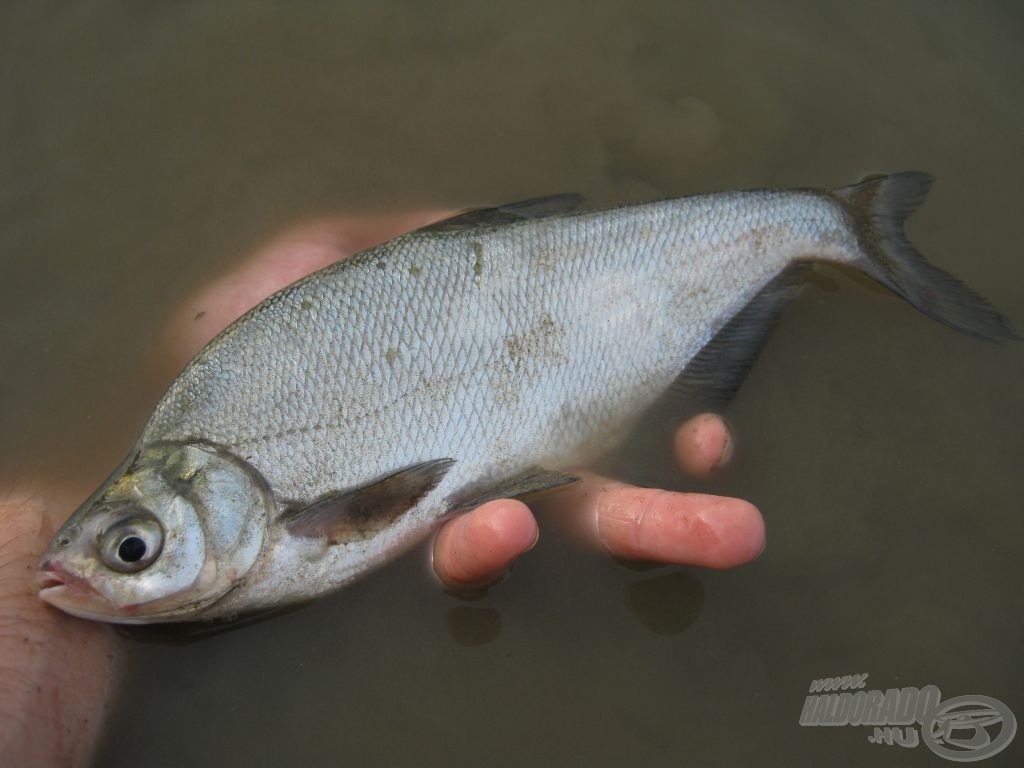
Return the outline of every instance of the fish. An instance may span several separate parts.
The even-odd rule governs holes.
[[[859,269],[925,314],[959,331],[994,342],[1019,338],[1009,322],[981,296],[919,255],[904,233],[904,221],[924,200],[934,178],[909,170],[834,189],[743,190],[712,193],[598,210],[581,210],[578,195],[557,195],[466,212],[399,237],[327,267],[277,292],[234,322],[193,358],[165,392],[126,459],[57,532],[39,564],[40,598],[71,614],[93,620],[132,624],[226,618],[306,601],[335,590],[408,550],[448,518],[493,498],[526,497],[573,483],[565,468],[585,464],[617,444],[652,403],[667,393],[692,409],[721,410],[733,396],[778,319],[816,261],[831,262]]]

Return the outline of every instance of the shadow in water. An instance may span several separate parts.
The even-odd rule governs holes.
[[[659,635],[675,635],[684,632],[695,622],[703,607],[704,593],[700,580],[692,572],[678,571],[648,578],[625,585],[625,601],[628,608],[639,621],[652,632]]]
[[[138,642],[165,645],[188,645],[201,640],[239,630],[290,613],[307,608],[309,601],[286,606],[244,613],[234,616],[203,621],[160,623],[133,625],[114,624],[115,631],[122,636]]]
[[[461,605],[450,607],[446,614],[446,620],[449,631],[452,637],[459,645],[467,647],[481,645],[491,642],[499,636],[502,628],[501,614],[494,608],[480,608]]]

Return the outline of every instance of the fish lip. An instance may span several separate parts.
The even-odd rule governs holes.
[[[40,566],[36,576],[37,585],[41,596],[45,593],[53,594],[53,590],[67,586],[69,574],[62,568],[58,565],[50,560],[46,560]]]
[[[61,583],[43,587],[39,591],[38,596],[41,600],[55,607],[63,609],[63,602],[59,599],[66,593],[67,585]]]
[[[38,598],[62,612],[76,617],[93,621],[135,623],[131,618],[118,618],[116,611],[104,610],[107,602],[88,581],[70,574],[58,564],[46,560],[40,567],[36,577],[39,588]]]
[[[89,582],[70,573],[57,562],[48,559],[41,564],[37,573],[36,578],[40,598],[59,607],[64,607],[53,599],[69,593],[85,594],[90,593],[96,594],[96,591]]]
[[[66,603],[65,597],[68,592],[68,584],[62,581],[49,577],[40,577],[38,580],[39,585],[38,598],[43,601],[55,607],[63,610]]]
[[[36,575],[36,581],[39,589],[38,596],[41,600],[70,615],[88,620],[127,624],[139,624],[153,621],[147,616],[136,616],[145,604],[123,606],[119,608],[110,604],[87,580],[70,573],[57,562],[46,558],[40,565]]]
[[[66,586],[66,583],[58,577],[48,574],[40,574],[37,578],[37,583],[41,594],[53,589]]]

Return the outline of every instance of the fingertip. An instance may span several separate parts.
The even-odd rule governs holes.
[[[674,448],[679,465],[689,476],[699,479],[705,479],[728,464],[733,454],[733,441],[729,427],[721,416],[711,413],[703,413],[692,418],[679,427],[674,438]]]
[[[534,547],[539,537],[539,529],[535,519],[527,506],[518,501],[505,499],[490,502],[446,524],[435,539],[433,552],[435,573],[447,588],[458,590],[473,589],[493,583],[501,578],[515,559]]]
[[[598,527],[600,538],[607,550],[615,556],[639,560],[716,568],[728,568],[751,561],[763,551],[765,543],[764,521],[757,507],[743,500],[702,494],[684,494],[652,489],[621,487],[606,492],[598,503]]]
[[[757,559],[766,547],[766,531],[763,518],[758,508],[752,504],[743,500],[729,498],[723,499],[720,504],[710,507],[698,515],[701,522],[714,532],[717,543],[706,550],[703,565],[714,568],[728,568],[744,564]]]
[[[509,560],[530,550],[536,544],[539,534],[539,528],[533,515],[524,503],[510,499],[501,499],[484,504],[469,514],[466,531],[467,543],[474,548],[493,555],[496,560],[504,558]]]

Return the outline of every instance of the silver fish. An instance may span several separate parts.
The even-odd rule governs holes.
[[[578,198],[555,196],[462,215],[405,235],[313,274],[270,297],[225,330],[193,359],[167,390],[125,463],[63,525],[42,559],[39,596],[71,614],[111,622],[142,623],[219,617],[305,600],[335,589],[406,550],[447,515],[487,500],[556,487],[573,479],[550,469],[578,465],[611,447],[658,396],[673,386],[690,404],[720,408],[734,391],[811,261],[822,260],[859,267],[925,313],[961,331],[992,340],[1017,338],[1009,323],[981,297],[919,256],[903,234],[903,221],[924,198],[933,178],[926,174],[908,171],[834,190],[755,190],[711,194],[597,211],[574,212]]]

